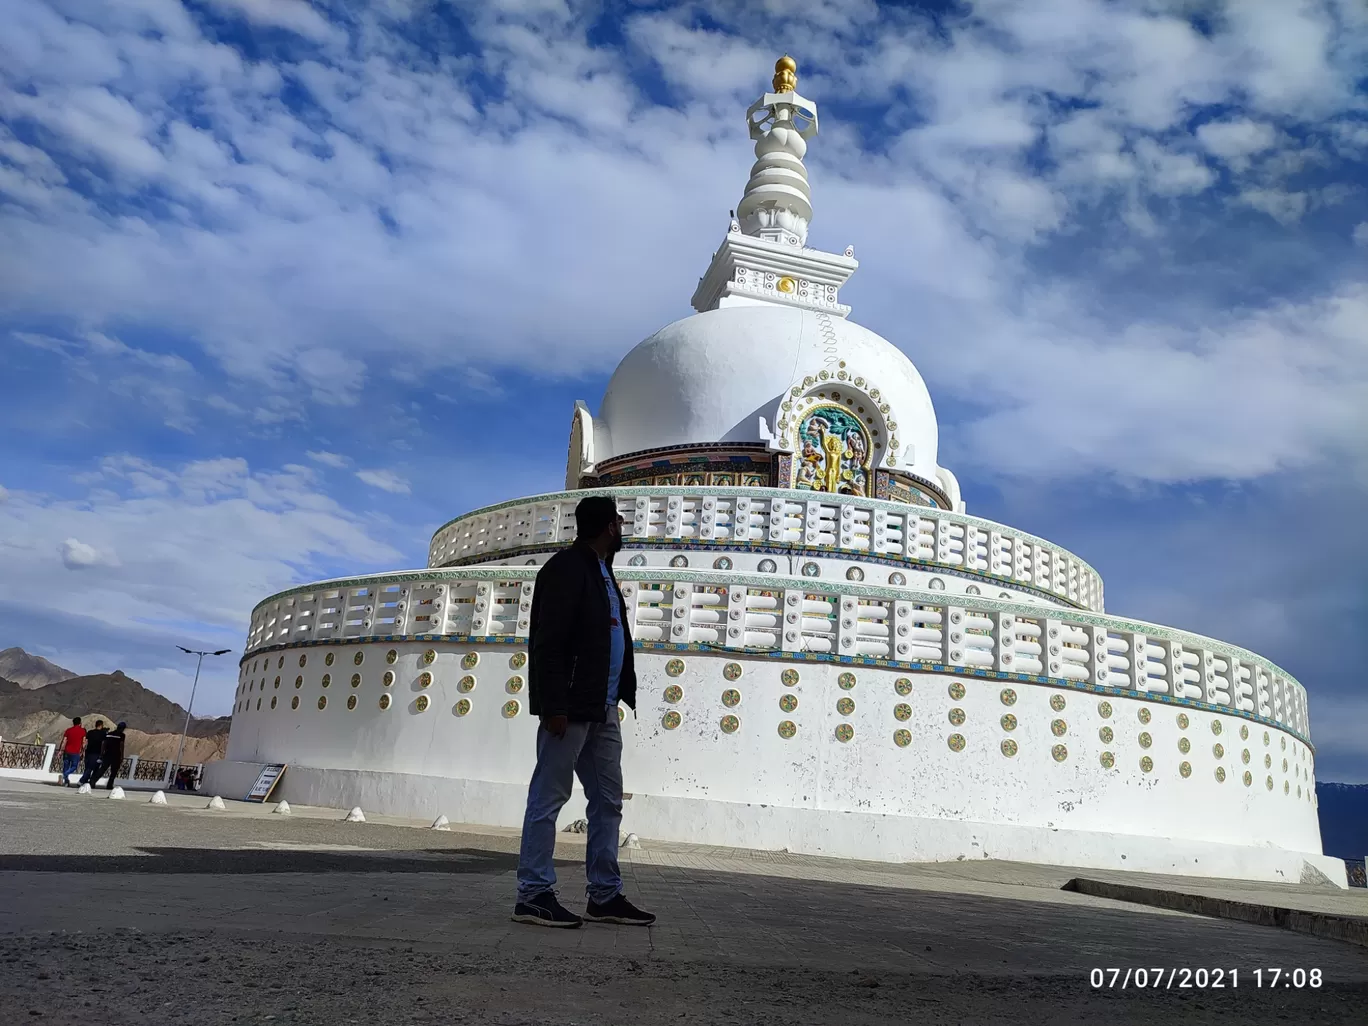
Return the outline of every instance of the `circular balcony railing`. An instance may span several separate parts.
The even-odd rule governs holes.
[[[1310,743],[1305,688],[1282,669],[1250,651],[1187,632],[1092,612],[970,596],[786,576],[727,572],[622,568],[616,571],[628,607],[624,612],[637,644],[645,649],[700,648],[778,658],[832,658],[932,672],[1031,679],[1098,692],[1192,704],[1271,723]],[[537,568],[483,567],[459,569],[424,569],[321,582],[289,590],[260,603],[253,612],[244,662],[264,652],[294,645],[382,640],[508,641],[526,638]]]
[[[626,549],[699,549],[778,552],[876,561],[916,569],[944,570],[1032,592],[1064,604],[1099,612],[1103,610],[1103,580],[1091,566],[1063,548],[1007,526],[953,512],[867,498],[765,488],[652,486],[562,492],[511,501],[471,512],[444,525],[432,537],[428,562],[429,567],[468,566],[550,551],[570,543],[575,535],[574,507],[589,493],[614,496],[625,519],[624,541]]]

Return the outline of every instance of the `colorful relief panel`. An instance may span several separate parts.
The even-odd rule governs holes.
[[[932,493],[909,482],[902,478],[887,471],[876,471],[876,487],[875,498],[885,500],[935,508],[948,508],[948,501],[936,497]]]
[[[830,405],[821,405],[809,411],[799,427],[797,462],[794,487],[799,489],[860,496],[868,495],[871,490],[871,447],[869,435],[858,417],[843,408]]]

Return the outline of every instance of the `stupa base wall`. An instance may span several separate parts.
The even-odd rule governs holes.
[[[895,863],[990,859],[1075,867],[1293,883],[1301,883],[1309,866],[1339,887],[1348,887],[1344,861],[1316,853],[1127,834],[816,809],[805,809],[635,794],[625,803],[623,829],[647,839]],[[422,820],[445,814],[454,822],[516,829],[521,826],[526,785],[389,772],[318,768],[293,765],[288,770],[272,798],[298,804],[344,809],[360,805],[366,812]],[[246,795],[263,764],[220,761],[205,766],[205,790],[228,797]],[[577,790],[562,812],[560,828],[584,816],[583,793]]]

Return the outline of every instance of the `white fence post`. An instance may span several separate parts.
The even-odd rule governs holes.
[[[942,617],[941,648],[941,662],[947,665],[964,665],[965,646],[964,641],[964,608],[948,605],[941,606]]]
[[[992,622],[994,670],[1012,672],[1015,668],[1016,635],[1014,614],[1004,612],[992,612],[987,615]]]
[[[1109,661],[1110,649],[1108,632],[1105,628],[1094,627],[1090,629],[1088,646],[1089,660],[1088,664],[1089,682],[1098,685],[1105,685],[1109,683],[1110,673]]]
[[[1128,671],[1130,689],[1146,693],[1149,689],[1149,679],[1147,645],[1147,640],[1145,635],[1138,633],[1131,633],[1128,651],[1131,664]]]
[[[792,652],[803,651],[802,630],[803,607],[805,591],[800,589],[785,589],[782,610],[782,637],[781,646],[783,651]]]
[[[834,652],[841,655],[855,655],[859,624],[858,615],[858,602],[855,597],[842,595],[836,608],[836,621],[834,635],[836,641]]]
[[[1060,619],[1043,617],[1039,620],[1042,673],[1055,679],[1063,676],[1061,629]]]

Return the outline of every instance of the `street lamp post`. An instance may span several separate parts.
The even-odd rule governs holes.
[[[184,653],[198,655],[197,667],[191,694],[174,764],[174,772],[178,775],[186,736],[191,717],[192,709],[203,659],[207,655],[216,656],[226,654],[232,650],[202,651],[185,648],[181,646],[176,646]]]

